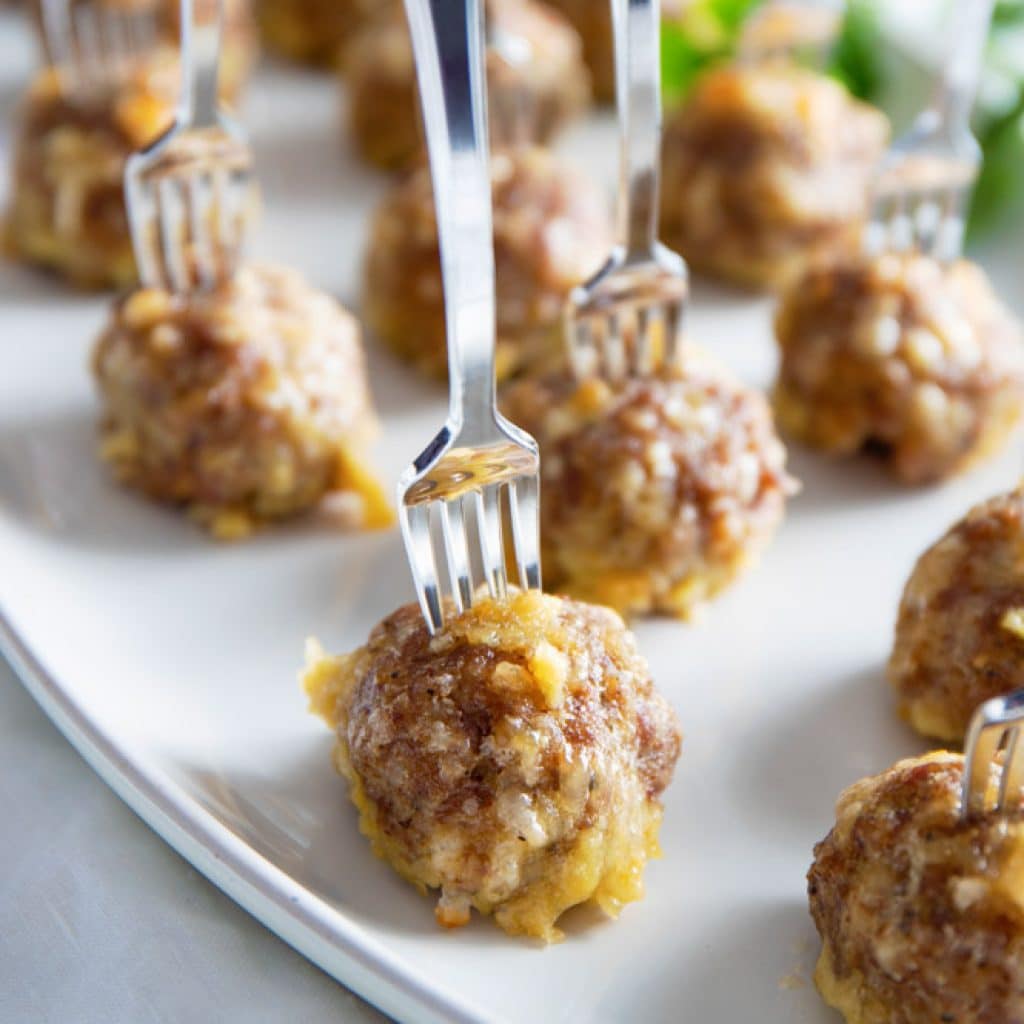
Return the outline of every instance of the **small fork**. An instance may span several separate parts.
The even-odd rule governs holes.
[[[444,627],[445,574],[450,582],[450,597],[459,613],[472,606],[480,574],[493,598],[503,599],[509,587],[502,519],[510,523],[520,586],[540,589],[539,520],[539,456],[536,441],[497,412],[495,372],[495,284],[481,0],[405,0],[415,53],[433,182],[446,301],[450,394],[449,414],[445,426],[400,478],[397,492],[401,529],[420,605],[431,634]]]
[[[181,0],[181,44],[182,92],[173,125],[146,149],[129,157],[125,172],[125,191],[133,247],[142,284],[182,293],[210,289],[231,276],[240,261],[254,196],[253,158],[243,129],[219,109],[218,86],[223,1],[218,2],[212,19],[197,18],[196,0]]]
[[[964,820],[991,812],[998,814],[1019,808],[1024,791],[1024,690],[1018,690],[1008,695],[991,699],[981,704],[972,717],[965,741],[964,768],[961,802],[961,815]],[[994,763],[1000,768],[1000,782],[993,799],[990,771]]]
[[[981,72],[983,55],[995,0],[958,0],[950,32],[951,45],[932,100],[905,134],[893,144],[880,165],[874,181],[872,211],[865,232],[865,249],[870,253],[916,249],[945,263],[958,259],[962,251],[967,206],[982,159],[981,148],[970,129],[970,119]]]
[[[688,271],[684,260],[657,240],[661,126],[660,62],[660,0],[611,0],[615,46],[616,85],[621,137],[619,208],[621,241],[595,276],[570,292],[565,314],[569,364],[579,378],[598,374],[612,380],[653,371],[661,364],[677,363],[681,352],[685,311],[689,292]]]
[[[127,76],[153,53],[160,41],[156,7],[121,9],[100,0],[41,0],[40,12],[44,47],[47,60],[59,72],[62,91],[71,98],[88,98],[104,91]]]

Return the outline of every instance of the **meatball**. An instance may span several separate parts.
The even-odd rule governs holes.
[[[598,268],[610,249],[611,229],[602,194],[588,179],[544,149],[518,148],[496,152],[491,164],[494,199],[494,231],[497,284],[497,368],[499,377],[563,362],[562,314],[568,292]],[[366,264],[363,309],[368,328],[399,355],[430,375],[443,376],[447,366],[445,315],[437,232],[429,170],[422,169],[394,189],[378,209],[372,224]]]
[[[68,95],[63,91],[59,73],[50,67],[34,79],[22,103],[15,133],[11,197],[5,223],[6,248],[21,259],[59,273],[83,288],[125,287],[135,283],[136,274],[123,195],[124,166],[128,156],[152,142],[172,121],[178,90],[178,61],[173,47],[163,47],[115,87],[90,95]],[[227,95],[238,93],[252,57],[246,25],[242,21],[227,39],[222,80]]]
[[[964,759],[955,753],[937,752],[900,762],[882,774],[855,783],[838,798],[836,826],[816,848],[808,879],[810,910],[824,944],[814,979],[824,999],[843,1014],[848,1024],[1008,1024],[1024,1020],[1024,819],[1019,812],[961,820],[958,812]]]
[[[579,36],[557,12],[533,0],[494,0],[488,6],[488,15],[507,52],[501,52],[493,45],[488,47],[487,68],[491,140],[493,145],[530,142],[547,143],[570,120],[579,114],[589,100],[589,76],[583,63]],[[345,59],[345,84],[349,127],[357,149],[366,160],[385,169],[406,169],[423,160],[424,149],[411,41],[404,18],[398,15],[373,22],[351,45]]]
[[[883,114],[853,99],[837,82],[796,66],[781,63],[721,67],[703,75],[682,107],[667,119],[662,154],[661,228],[664,241],[682,253],[695,269],[757,287],[782,285],[817,258],[852,244],[865,217],[870,178],[887,142],[888,126]]]
[[[332,494],[337,511],[369,527],[390,523],[390,510],[373,478],[362,465],[362,448],[375,427],[357,322],[330,297],[309,287],[291,270],[251,266],[215,292],[180,297],[157,289],[138,289],[119,301],[94,350],[93,365],[104,406],[101,453],[122,481],[160,500],[183,504],[218,537],[232,539],[248,532],[256,522],[290,517]]]
[[[493,917],[504,931],[551,941],[562,937],[555,924],[566,909],[591,900],[611,916],[643,894],[642,875],[647,858],[659,855],[660,795],[672,779],[681,739],[673,710],[654,688],[646,665],[620,618],[609,610],[532,592],[513,591],[505,602],[484,598],[431,638],[417,605],[404,606],[375,627],[366,646],[346,656],[328,657],[313,643],[304,680],[313,708],[336,732],[335,764],[349,782],[351,796],[375,852],[418,888],[440,889],[435,918],[446,928],[466,924],[472,907]]]
[[[522,381],[505,390],[501,403],[507,416],[537,438],[541,451],[542,494],[541,535],[546,584],[585,599],[609,605],[626,614],[661,613],[685,617],[732,582],[768,542],[783,517],[785,500],[794,485],[785,472],[785,452],[774,431],[770,409],[761,394],[741,386],[726,370],[696,350],[688,351],[682,368],[613,385],[594,378],[578,384],[567,372]]]
[[[957,473],[1000,448],[1019,419],[1024,380],[1024,348],[1020,327],[995,295],[982,269],[964,261],[946,267],[921,254],[885,254],[873,257],[859,256],[812,268],[783,295],[776,318],[776,332],[782,358],[774,398],[780,427],[795,438],[834,455],[850,455],[866,449],[880,457],[895,476],[908,484],[930,483]]]
[[[557,8],[566,16],[581,36],[585,61],[591,73],[596,97],[602,101],[614,100],[615,93],[614,53],[610,4],[591,0],[549,0],[550,6]],[[662,17],[667,20],[677,18],[688,0],[662,0]]]
[[[958,743],[962,740],[974,710],[984,701],[1024,687],[1024,491],[1018,489],[979,504],[920,557],[906,585],[900,605],[893,650],[889,664],[889,678],[898,695],[900,715],[922,734]]]
[[[333,65],[341,62],[348,45],[364,27],[386,13],[400,9],[400,0],[256,0],[255,8],[262,39],[267,47],[293,60],[314,65]]]

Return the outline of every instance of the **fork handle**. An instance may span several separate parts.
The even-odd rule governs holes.
[[[188,126],[201,129],[220,126],[218,86],[223,13],[223,0],[180,0],[180,52],[182,83],[179,120]],[[214,8],[212,17],[200,17],[199,8],[209,2]]]
[[[496,420],[495,385],[496,312],[491,190],[486,105],[482,0],[405,0],[415,56],[433,185],[445,298],[450,394],[449,424],[462,431],[467,443],[493,434]]]
[[[968,127],[979,84],[987,38],[996,0],[957,0],[953,12],[949,34],[950,46],[932,105],[945,127],[952,130]]]
[[[614,35],[617,107],[620,130],[621,161],[620,180],[620,237],[629,258],[644,260],[653,258],[657,245],[662,107],[660,81],[660,0],[611,0]]]

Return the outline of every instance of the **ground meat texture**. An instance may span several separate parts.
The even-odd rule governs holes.
[[[1024,493],[1019,489],[978,505],[921,556],[908,580],[901,601],[889,669],[890,680],[898,697],[900,715],[922,734],[957,743],[961,742],[975,708],[986,700],[1024,687]]]
[[[612,611],[534,592],[513,591],[505,602],[482,597],[470,612],[450,617],[443,630],[431,639],[417,605],[403,607],[375,627],[366,646],[343,657],[328,657],[313,644],[304,680],[314,708],[337,733],[335,764],[348,780],[362,829],[378,854],[417,887],[439,890],[436,919],[447,928],[468,922],[472,906],[493,918],[505,931],[551,941],[561,937],[555,922],[571,906],[591,901],[612,916],[643,894],[642,875],[647,857],[657,855],[662,793],[671,780],[681,745],[676,716],[652,683],[632,636]]]
[[[487,49],[487,69],[491,140],[494,146],[531,142],[548,143],[566,123],[581,113],[590,97],[589,75],[583,62],[581,42],[573,27],[556,11],[533,0],[492,0],[486,14],[517,51],[505,59],[492,48]],[[392,17],[377,19],[349,45],[344,62],[347,125],[358,152],[368,161],[386,169],[406,169],[425,159],[425,154],[411,42],[404,17],[397,11]]]
[[[1024,343],[1019,325],[994,293],[982,269],[965,261],[946,267],[920,254],[885,254],[873,257],[859,256],[816,267],[805,274],[782,297],[774,325],[782,357],[775,393],[776,413],[782,430],[807,444],[840,457],[868,450],[883,460],[894,476],[909,484],[929,483],[956,474],[1000,448],[1019,419],[1024,385]]]
[[[793,485],[785,472],[785,452],[774,431],[770,409],[761,394],[744,387],[702,352],[689,349],[680,368],[613,386],[595,378],[578,384],[567,372],[517,383],[504,391],[501,407],[507,416],[537,438],[540,447],[542,480],[541,528],[545,583],[551,588],[609,605],[627,614],[659,613],[686,617],[735,579],[768,542],[782,519],[786,497]]]
[[[562,320],[565,301],[570,290],[598,268],[610,249],[611,228],[601,192],[588,178],[544,149],[516,148],[495,152],[491,164],[493,190],[497,304],[497,373],[501,377],[563,363],[564,351]],[[447,367],[445,313],[437,232],[429,171],[423,168],[394,189],[377,210],[372,223],[365,267],[364,314],[369,330],[403,358],[431,376],[443,376]]]
[[[695,269],[752,286],[779,286],[825,255],[850,246],[859,233],[865,215],[870,178],[887,142],[888,126],[883,114],[853,99],[836,81],[785,63],[720,67],[705,74],[681,107],[667,118],[662,155],[661,226],[664,242],[681,252]]]
[[[16,257],[59,273],[78,286],[87,288],[128,287],[137,280],[123,196],[124,168],[129,155],[151,143],[172,121],[179,80],[177,57],[172,47],[158,49],[151,59],[115,88],[93,95],[65,96],[57,73],[51,68],[37,74],[21,104],[15,127],[11,196],[4,224],[4,246]],[[238,94],[254,55],[247,22],[236,18],[228,28],[221,79],[226,97]],[[228,9],[244,13],[244,6],[232,3]]]
[[[331,66],[342,63],[347,47],[366,25],[401,7],[399,0],[256,0],[255,8],[262,39],[267,47],[293,60],[308,64]]]
[[[390,522],[388,507],[371,475],[363,467],[363,446],[375,427],[357,322],[330,297],[307,286],[294,271],[251,266],[217,291],[185,297],[154,289],[139,289],[118,302],[94,350],[93,365],[104,407],[101,453],[122,481],[160,500],[183,504],[218,536],[229,540],[247,533],[255,523],[292,516],[330,495],[338,511],[366,526]]]
[[[955,754],[938,752],[900,762],[882,774],[856,783],[839,796],[836,826],[816,848],[808,879],[810,910],[824,945],[814,978],[824,999],[843,1014],[848,1024],[1022,1024],[1024,1020],[1024,819],[1018,810],[1006,816],[991,814],[963,823],[958,814],[964,758]]]

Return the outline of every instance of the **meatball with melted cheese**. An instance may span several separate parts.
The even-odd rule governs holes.
[[[916,253],[857,256],[814,267],[790,287],[782,297],[776,318],[776,335],[782,355],[774,401],[781,430],[800,441],[839,457],[867,450],[881,458],[894,475],[907,484],[930,483],[958,473],[1002,447],[1018,420],[1024,398],[1024,338],[1018,323],[994,293],[982,269],[964,260],[948,266]]]
[[[679,110],[667,119],[662,154],[661,225],[663,240],[684,255],[694,269],[748,285],[778,287],[824,255],[849,247],[858,236],[866,213],[869,182],[889,136],[886,119],[878,111],[851,98],[837,82],[791,64],[773,63],[721,67],[704,74]]]
[[[770,410],[762,395],[741,385],[725,369],[695,349],[688,350],[680,368],[612,385],[598,378],[578,382],[567,372],[515,383],[502,394],[503,412],[537,439],[541,452],[541,535],[546,584],[579,597],[607,604],[626,614],[660,613],[685,617],[732,582],[768,542],[782,519],[786,497],[793,485],[785,472],[785,452],[774,431]]]
[[[124,169],[128,156],[155,140],[172,122],[178,90],[179,66],[175,48],[169,44],[158,46],[147,60],[138,64],[125,77],[90,91],[67,92],[58,69],[49,68],[37,74],[20,106],[15,131],[11,195],[4,225],[4,244],[18,259],[57,272],[82,288],[128,287],[137,281],[123,192]],[[238,95],[253,58],[252,41],[244,3],[230,2],[227,7],[221,84],[226,99]]]
[[[490,135],[492,146],[528,143],[547,144],[568,122],[580,114],[590,98],[589,77],[582,60],[580,39],[559,13],[534,0],[490,0],[487,11],[491,33],[486,53]],[[386,169],[405,170],[424,160],[425,153],[411,39],[404,17],[398,11],[392,17],[375,19],[348,47],[344,64],[344,83],[348,126],[358,151],[369,162]]]
[[[257,523],[291,517],[328,497],[342,520],[368,526],[387,525],[392,517],[374,477],[364,468],[363,449],[376,424],[367,382],[357,322],[330,297],[311,288],[292,270],[250,266],[214,291],[184,297],[157,289],[138,289],[119,301],[94,350],[93,365],[104,407],[101,454],[121,481],[159,500],[181,504],[223,540],[243,536]]]
[[[814,978],[825,1001],[843,1014],[847,1024],[1007,1024],[1024,1021],[1024,815],[1018,810],[961,820],[959,811],[964,758],[957,754],[938,752],[900,762],[878,776],[859,781],[839,796],[835,827],[816,848],[808,879],[810,911],[824,944]],[[993,766],[991,784],[996,785],[999,769]]]
[[[535,148],[514,148],[496,152],[491,162],[497,301],[497,371],[499,378],[561,364],[564,353],[562,322],[565,301],[571,289],[597,269],[610,248],[611,228],[601,192],[587,177],[546,150]],[[372,222],[366,260],[363,308],[368,328],[401,357],[429,375],[442,377],[447,369],[446,328],[437,227],[429,169],[423,168],[394,189],[379,207]]]
[[[901,602],[888,672],[898,698],[900,715],[922,734],[957,743],[962,741],[973,712],[982,702],[1024,687],[1024,492],[1019,489],[979,504],[920,557],[906,585]]]
[[[571,907],[591,901],[612,917],[643,894],[642,875],[647,858],[657,855],[662,793],[672,778],[681,743],[675,713],[655,689],[631,634],[612,611],[534,592],[512,591],[504,602],[482,597],[469,612],[450,616],[441,632],[431,638],[417,605],[405,606],[378,624],[364,647],[342,657],[328,657],[312,643],[304,683],[314,708],[336,732],[335,764],[346,780],[373,850],[416,886],[440,891],[435,916],[445,928],[466,924],[474,907],[508,932],[550,941],[559,939],[558,918]]]

